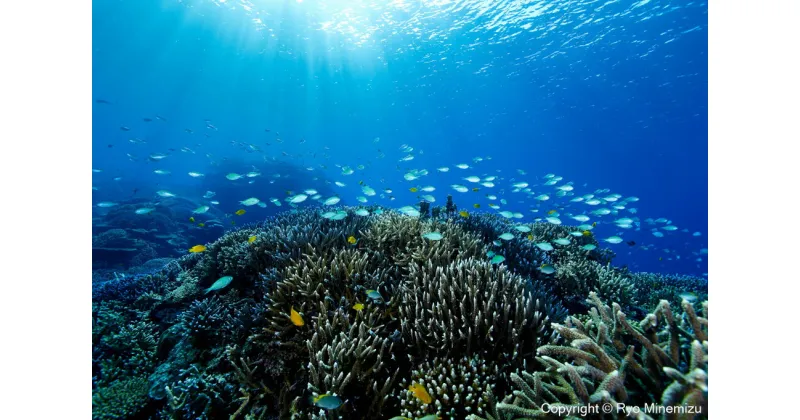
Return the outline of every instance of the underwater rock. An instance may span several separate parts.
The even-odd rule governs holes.
[[[131,266],[139,265],[148,260],[155,258],[158,254],[153,243],[137,238],[129,234],[128,230],[120,229],[110,229],[97,235],[92,238],[92,257],[93,267],[121,267],[125,269]]]

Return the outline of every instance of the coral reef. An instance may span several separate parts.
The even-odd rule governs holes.
[[[593,291],[589,300],[594,306],[585,322],[573,316],[563,325],[552,325],[565,343],[545,345],[539,348],[537,360],[546,368],[532,373],[510,374],[517,389],[497,407],[502,418],[538,418],[548,416],[543,404],[553,407],[566,406],[576,409],[590,404],[621,403],[639,407],[655,403],[665,406],[690,406],[699,408],[700,415],[707,415],[707,397],[708,333],[707,302],[703,302],[703,316],[698,316],[688,301],[682,301],[683,313],[680,317],[672,313],[669,303],[663,300],[656,310],[637,324],[631,324],[617,303],[607,307]],[[626,418],[625,412],[608,414],[606,418]],[[587,418],[605,418],[602,412]]]
[[[573,235],[574,227],[537,223],[525,225],[531,232],[500,216],[472,213],[463,218],[450,196],[444,207],[429,207],[416,218],[371,205],[368,216],[357,216],[352,208],[338,207],[348,215],[338,221],[313,208],[297,209],[242,227],[205,242],[206,251],[173,259],[143,259],[124,271],[98,270],[93,288],[93,418],[373,419],[393,416],[502,419],[536,416],[543,402],[570,405],[598,401],[689,403],[703,405],[707,395],[707,303],[698,316],[690,302],[678,300],[683,314],[673,314],[669,308],[688,291],[705,300],[707,287],[692,279],[632,273],[610,265],[613,254],[599,248],[587,251],[582,246],[597,243],[591,235]],[[95,244],[112,245],[153,236],[144,226],[97,231]],[[569,237],[570,243],[545,252],[535,244]],[[645,317],[640,324],[628,323],[625,313]],[[232,278],[224,287],[210,289],[224,275]],[[514,240],[497,239],[506,231],[515,234]],[[505,261],[492,261],[492,254],[505,256]],[[128,217],[125,210],[114,217]]]
[[[496,402],[493,392],[499,371],[495,363],[476,357],[463,356],[457,359],[448,358],[444,359],[436,358],[422,364],[412,371],[409,379],[401,381],[401,388],[392,395],[400,401],[401,415],[410,418],[419,418],[432,414],[451,419],[464,419],[473,414],[480,416],[488,414],[496,416]],[[422,386],[432,399],[428,404],[415,395],[412,389],[416,386]]]
[[[430,261],[423,266],[412,265],[401,292],[400,315],[405,321],[403,325],[403,334],[421,355],[451,355],[455,353],[473,354],[480,351],[480,357],[490,360],[507,362],[531,354],[546,338],[545,329],[549,321],[543,312],[542,303],[533,300],[522,278],[509,272],[504,266],[497,267],[486,261],[480,261],[469,258],[443,267],[435,265]]]
[[[505,257],[505,262],[512,271],[548,285],[568,309],[578,312],[585,311],[584,299],[590,291],[598,291],[602,297],[629,305],[636,301],[631,299],[636,293],[636,287],[623,271],[610,265],[614,255],[610,250],[601,248],[591,233],[580,232],[580,237],[572,234],[579,231],[575,227],[546,223],[516,224],[512,220],[498,215],[474,214],[460,222],[465,229],[478,234],[486,243],[492,243],[492,252]],[[497,240],[503,233],[511,233],[517,237],[514,241]],[[552,266],[556,271],[552,274],[547,274],[542,271],[543,263]],[[545,251],[538,247],[539,243],[550,243],[554,250]],[[569,239],[569,244],[563,245],[554,243],[558,239]],[[523,234],[515,227],[523,226],[531,230]],[[587,245],[592,245],[598,248],[590,250],[583,249]]]
[[[384,334],[380,325],[375,325],[380,311],[373,311],[365,317],[357,317],[352,323],[346,311],[341,309],[334,312],[333,316],[326,316],[324,320],[317,320],[317,327],[311,339],[307,341],[309,357],[308,367],[309,375],[309,389],[314,397],[327,394],[342,395],[350,395],[349,388],[361,390],[361,398],[370,400],[368,412],[364,414],[366,419],[378,417],[384,401],[395,380],[399,368],[391,372],[389,360],[394,345],[388,334]],[[338,414],[347,416],[347,406]]]
[[[113,383],[107,387],[102,388],[93,394],[92,399],[93,419],[104,420],[118,419],[133,416],[146,406],[148,400],[147,387],[147,379],[143,377],[132,377],[113,382]]]
[[[708,281],[702,278],[680,275],[667,275],[655,273],[647,273],[641,272],[630,274],[630,279],[637,289],[636,300],[648,310],[654,310],[661,300],[665,300],[675,307],[680,306],[683,296],[690,300],[704,301],[708,299]]]

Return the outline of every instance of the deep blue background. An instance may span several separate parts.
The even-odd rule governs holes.
[[[159,189],[188,194],[209,189],[219,192],[231,184],[221,176],[193,179],[186,172],[214,173],[224,170],[210,163],[229,163],[246,173],[253,163],[265,173],[253,186],[253,194],[263,200],[287,195],[267,184],[264,156],[296,165],[297,188],[339,190],[344,204],[356,205],[360,179],[380,191],[389,186],[397,200],[372,200],[396,208],[418,201],[408,188],[417,185],[435,185],[437,202],[450,192],[463,209],[476,202],[487,212],[485,192],[507,198],[505,209],[523,212],[530,222],[535,201],[510,191],[512,179],[534,182],[550,172],[574,182],[578,196],[602,188],[639,199],[637,215],[623,212],[617,217],[666,218],[691,232],[666,232],[666,238],[654,238],[644,222],[639,233],[602,224],[596,230],[598,238],[624,232],[623,237],[649,249],[611,244],[618,254],[617,262],[639,270],[700,275],[707,271],[706,255],[694,255],[707,246],[707,6],[701,2],[676,1],[624,2],[604,6],[600,3],[544,2],[523,7],[504,2],[480,15],[477,2],[459,2],[444,6],[416,2],[393,12],[396,22],[386,20],[391,7],[374,2],[313,2],[253,1],[250,12],[238,4],[142,0],[130,1],[97,0],[93,4],[93,98],[113,102],[93,105],[93,166],[104,171],[93,175],[94,202],[125,199],[134,187],[147,197]],[[462,196],[448,187],[456,183],[474,187],[459,177],[492,173],[503,177],[497,187]],[[401,177],[410,168],[426,168],[432,173],[415,183]],[[491,158],[464,172],[452,166],[478,156]],[[398,162],[401,143],[415,147],[413,162]],[[334,164],[368,167],[346,178]],[[325,29],[325,22],[345,20],[344,4],[349,4],[347,24]],[[150,162],[146,157],[155,151],[171,155],[160,163]],[[246,153],[241,144],[258,145],[265,153]],[[580,213],[597,208],[573,204],[567,211]],[[325,179],[348,183],[344,190],[324,184]],[[168,177],[152,174],[157,167],[173,171]],[[239,208],[237,203],[220,203],[229,213]],[[554,194],[553,187],[534,187],[535,192]],[[159,114],[168,121],[142,121]],[[449,174],[437,173],[438,166],[450,166]],[[128,142],[133,137],[148,141],[145,145]],[[188,146],[195,154],[172,151]],[[551,201],[540,207],[545,211],[554,208]],[[219,130],[206,129],[206,118]]]

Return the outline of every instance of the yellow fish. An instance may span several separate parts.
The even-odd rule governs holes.
[[[591,236],[592,234],[589,230],[585,230],[582,232],[583,236]]]
[[[527,237],[528,240],[533,240],[533,235],[531,234],[530,233]]]
[[[546,214],[551,215],[556,213],[556,210],[551,210]]]
[[[204,227],[206,225],[203,223],[198,223],[199,228],[200,227]]]
[[[291,306],[290,316],[291,322],[296,326],[302,326],[305,324],[303,319],[301,315],[292,307]]]
[[[592,225],[592,227],[596,227],[597,226],[597,222],[593,222]]]
[[[204,252],[206,249],[207,248],[203,245],[196,245],[189,249],[189,252],[193,253],[197,253]]]
[[[190,222],[194,223],[195,221],[194,217],[190,217],[189,220]]]
[[[414,193],[418,192],[418,188],[414,187],[413,187],[408,190],[413,193]]]
[[[252,243],[258,238],[255,235],[248,237],[248,243]]]
[[[239,216],[243,215],[247,212],[243,209],[240,209],[236,211],[235,214]]]
[[[409,388],[413,395],[425,404],[429,404],[432,402],[432,398],[423,385],[417,383],[413,383]]]
[[[472,188],[473,193],[474,192],[478,192],[479,190],[479,188],[475,187],[476,188]]]
[[[463,210],[459,212],[459,215],[465,218],[468,218],[469,216],[468,212],[467,212]]]
[[[352,308],[355,310],[360,312],[361,311],[364,309],[364,305],[361,303],[355,303]]]
[[[357,239],[353,236],[350,236],[347,238],[347,242],[351,244],[355,244],[357,243]]]
[[[474,204],[473,207],[477,209],[480,208],[480,204],[476,204],[478,203]]]

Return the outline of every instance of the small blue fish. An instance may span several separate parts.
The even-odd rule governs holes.
[[[442,239],[443,237],[442,233],[436,232],[431,232],[423,235],[422,236],[427,239],[434,241],[438,241]]]
[[[323,394],[313,399],[315,406],[329,410],[333,410],[339,408],[343,403],[342,399],[337,396],[327,394]]]
[[[212,291],[220,290],[228,286],[231,282],[233,278],[232,276],[224,276],[217,280],[214,284],[206,290],[206,294]]]
[[[507,232],[500,235],[499,238],[505,240],[510,240],[514,239],[514,235],[510,233]]]
[[[556,270],[555,269],[552,265],[546,264],[542,264],[538,271],[540,271],[545,274],[551,274],[555,273]]]
[[[374,290],[368,290],[366,291],[368,299],[378,300],[382,300],[382,296],[378,291]]]
[[[505,260],[504,256],[500,255],[496,255],[491,259],[491,263],[494,264],[499,264],[505,261]]]

